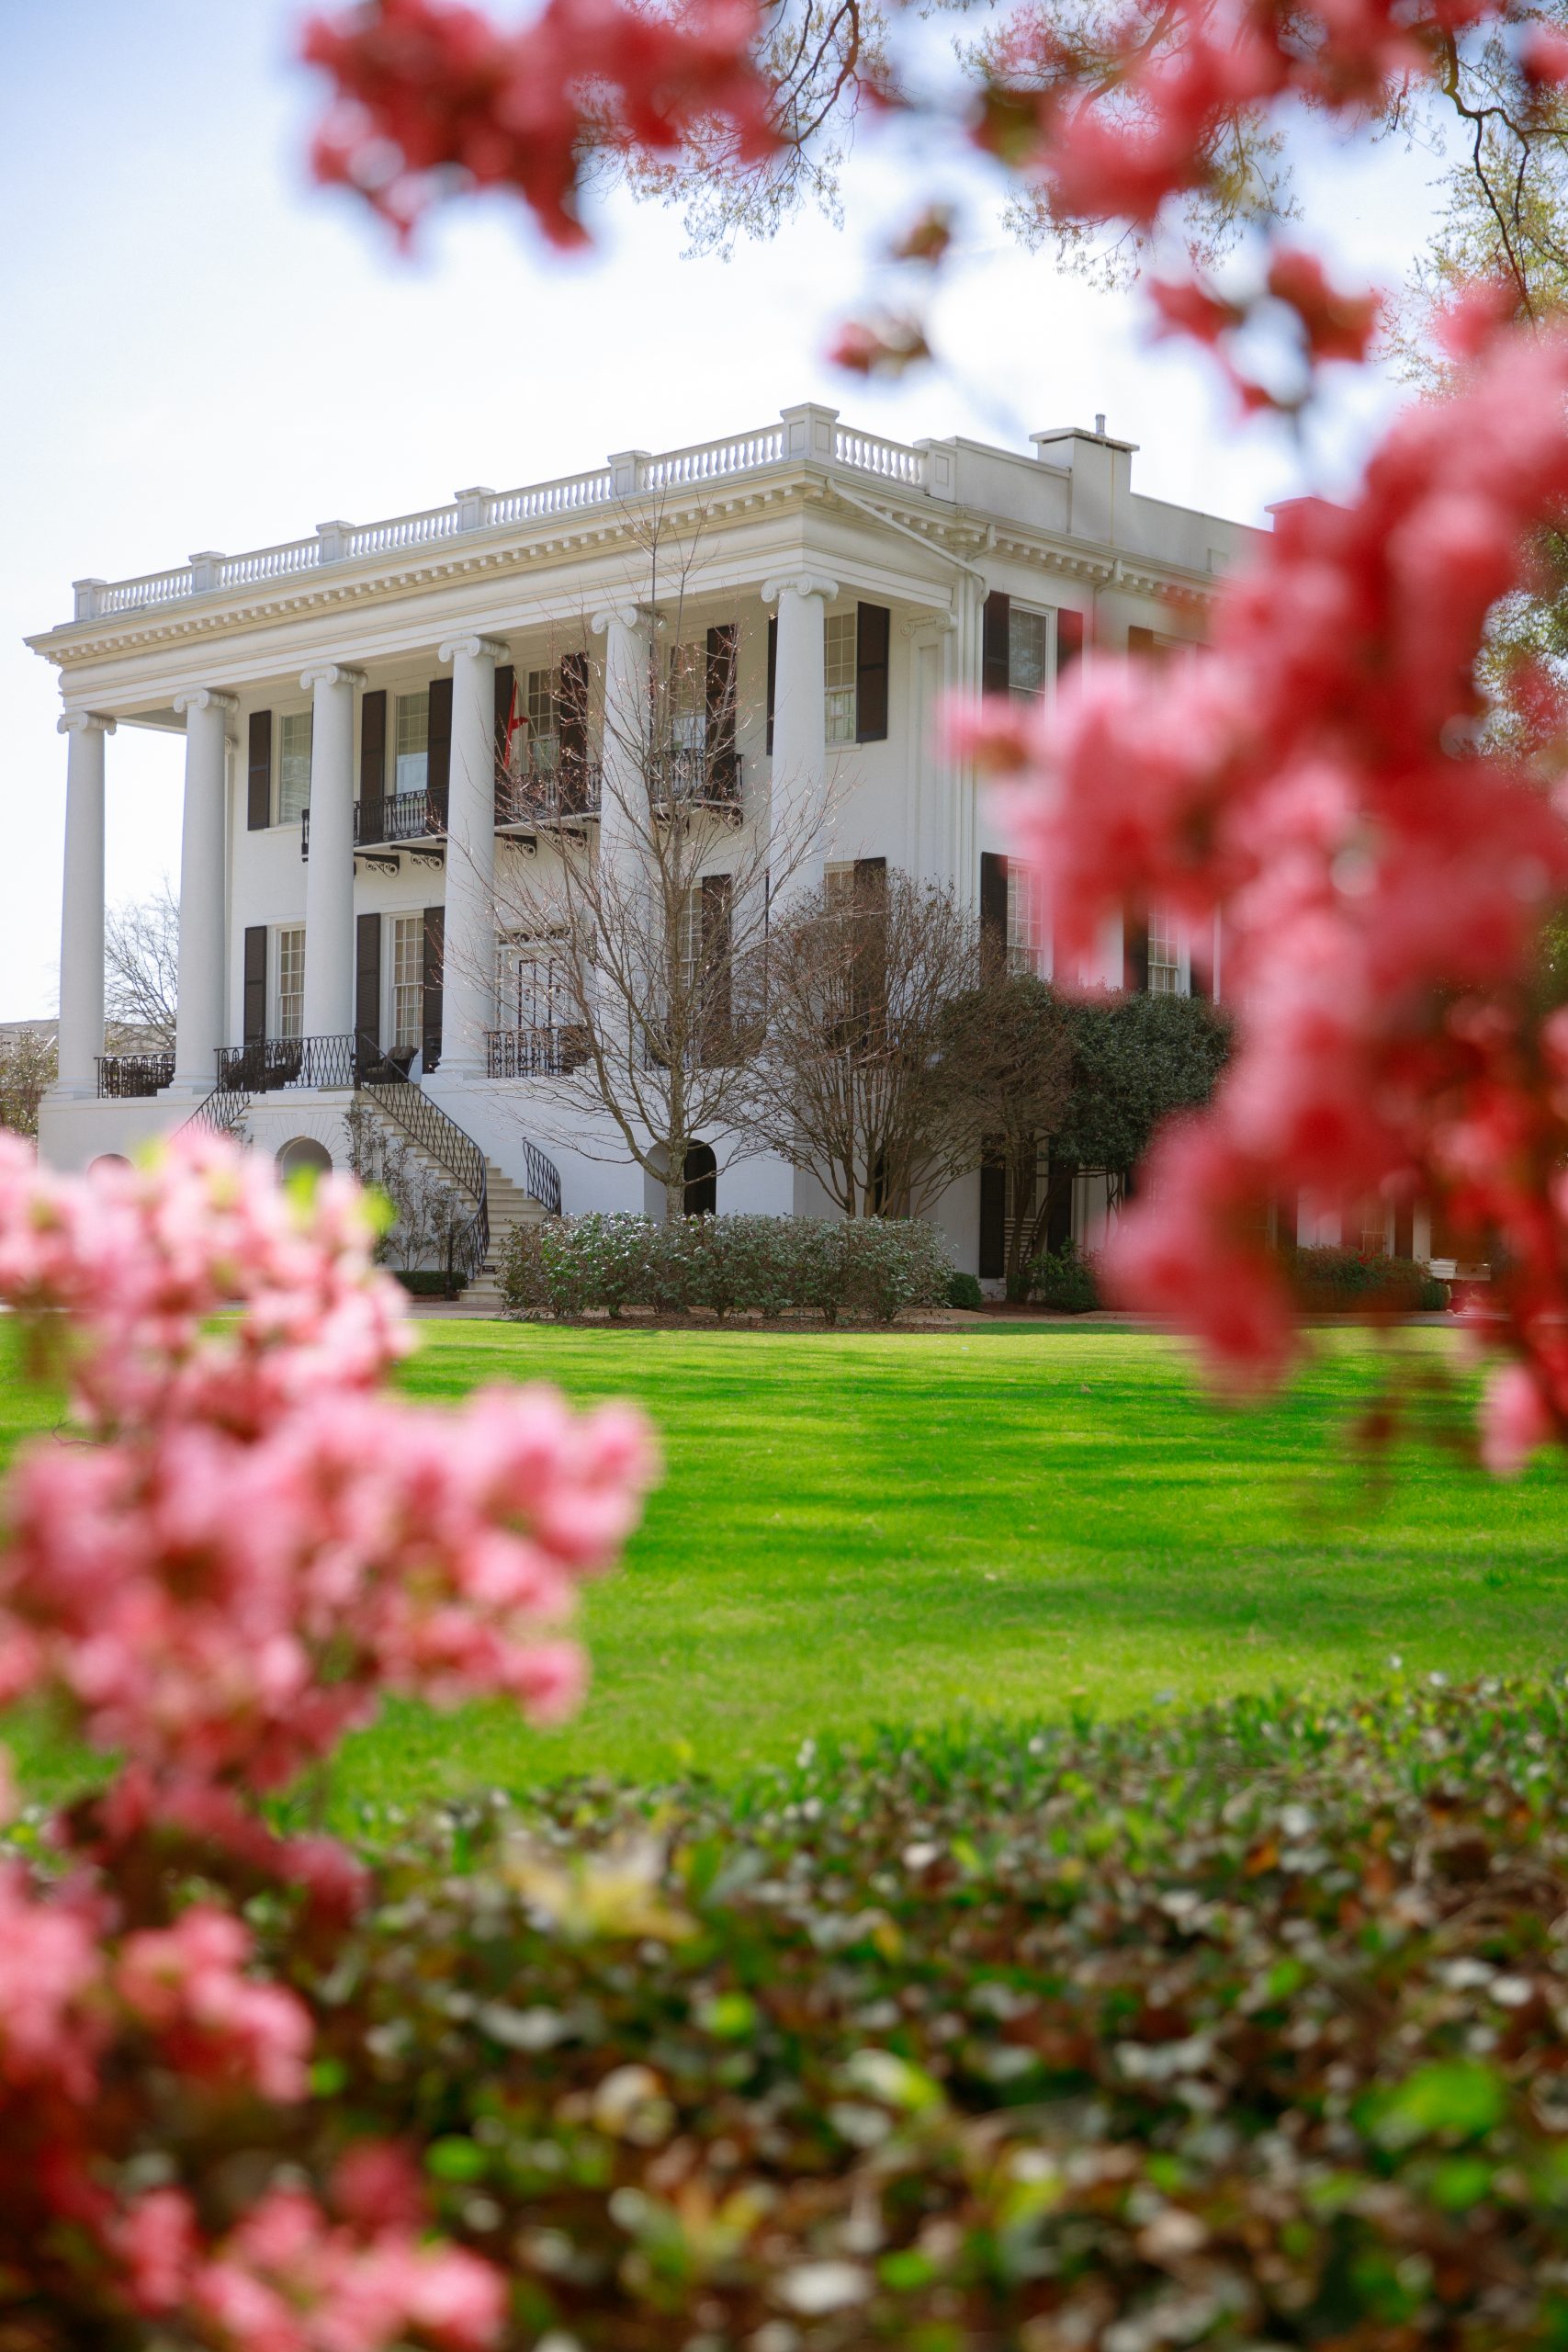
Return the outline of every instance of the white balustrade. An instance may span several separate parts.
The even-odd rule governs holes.
[[[218,587],[222,588],[243,586],[316,568],[320,559],[320,542],[315,536],[225,559],[218,569]]]
[[[394,553],[446,541],[469,527],[490,528],[547,520],[608,504],[615,495],[613,471],[607,467],[506,492],[471,496],[466,507],[460,503],[356,526],[332,525],[313,537],[224,558],[214,566],[219,589],[245,587],[317,569],[324,562]],[[636,487],[639,492],[673,490],[737,476],[777,464],[786,457],[786,434],[780,424],[637,460]],[[919,449],[835,424],[832,444],[834,465],[917,488],[924,485],[926,460]],[[172,603],[198,593],[196,571],[190,565],[114,583],[81,582],[89,610],[78,617],[98,617]]]

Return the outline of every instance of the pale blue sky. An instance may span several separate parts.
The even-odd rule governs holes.
[[[6,226],[0,372],[0,689],[5,715],[5,857],[0,863],[0,1019],[53,1011],[64,767],[55,673],[18,641],[69,614],[71,579],[160,569],[208,546],[233,551],[302,534],[328,515],[367,520],[440,502],[464,482],[512,486],[597,464],[612,447],[665,447],[764,423],[785,402],[814,397],[899,438],[962,432],[995,439],[1107,413],[1111,431],[1139,444],[1138,487],[1249,520],[1305,481],[1344,479],[1389,392],[1373,386],[1343,405],[1312,468],[1277,429],[1239,432],[1201,362],[1145,345],[1136,300],[1091,293],[985,230],[937,313],[944,344],[964,357],[962,374],[874,390],[835,374],[818,357],[830,322],[863,285],[863,224],[896,218],[908,189],[874,154],[853,171],[848,232],[808,219],[729,261],[685,259],[679,219],[617,201],[604,220],[604,250],[585,262],[552,258],[512,208],[459,209],[434,226],[411,266],[348,200],[312,190],[302,162],[315,85],[288,62],[293,0],[0,0],[0,203]],[[1430,160],[1390,145],[1369,165],[1319,152],[1304,183],[1310,230],[1367,274],[1395,280],[1425,234]],[[128,729],[108,742],[110,899],[135,899],[177,870],[181,743]]]

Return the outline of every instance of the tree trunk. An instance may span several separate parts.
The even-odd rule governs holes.
[[[685,1153],[683,1148],[678,1156],[672,1151],[669,1154],[665,1175],[665,1207],[667,1223],[680,1222],[685,1215]]]

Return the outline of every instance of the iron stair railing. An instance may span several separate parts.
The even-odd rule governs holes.
[[[357,1041],[356,1087],[441,1168],[475,1204],[474,1214],[454,1239],[451,1253],[452,1271],[471,1283],[488,1261],[490,1239],[487,1161],[479,1145],[385,1054],[375,1041],[362,1033]]]

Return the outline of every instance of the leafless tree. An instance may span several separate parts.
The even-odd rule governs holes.
[[[978,930],[947,890],[886,869],[880,861],[862,861],[853,873],[802,898],[769,938],[766,1037],[751,1075],[749,1115],[754,1138],[815,1177],[846,1216],[920,1214],[979,1157],[977,1114],[952,1042],[953,1007],[981,985]]]
[[[174,1048],[175,1039],[178,958],[178,905],[166,876],[151,898],[108,910],[105,923],[106,1017],[111,1034],[129,1046]]]
[[[656,523],[639,550],[648,571],[637,602],[657,617],[630,689],[604,696],[599,758],[589,757],[590,641],[586,628],[557,659],[557,707],[530,713],[505,791],[536,851],[499,858],[494,912],[502,946],[503,1019],[497,1039],[499,1074],[548,1079],[527,1101],[530,1126],[590,1156],[636,1163],[662,1191],[669,1216],[685,1212],[690,1156],[702,1145],[716,1152],[718,1170],[757,1146],[741,1114],[750,1093],[750,1063],[761,1041],[770,904],[787,889],[820,836],[825,808],[776,774],[768,797],[742,786],[736,624],[697,625],[692,582],[701,528],[676,546]]]
[[[0,1032],[0,1127],[36,1138],[41,1096],[53,1084],[57,1072],[57,1053],[53,1037],[42,1024],[16,1023]]]

